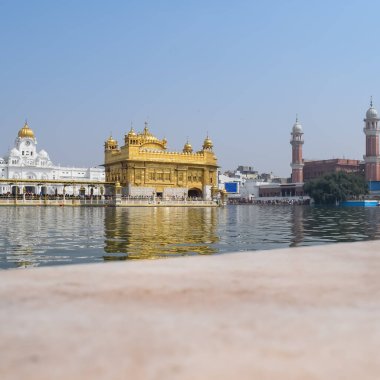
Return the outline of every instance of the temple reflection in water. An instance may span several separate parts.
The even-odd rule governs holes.
[[[107,208],[105,214],[105,235],[104,260],[141,259],[154,258],[177,255],[206,254],[212,254],[218,251],[212,246],[219,241],[216,233],[217,225],[217,209],[213,208]]]
[[[304,241],[304,222],[305,214],[304,216],[306,206],[300,205],[296,205],[291,208],[291,230],[292,234],[291,237],[291,241],[289,245],[290,247],[294,247],[301,246]]]

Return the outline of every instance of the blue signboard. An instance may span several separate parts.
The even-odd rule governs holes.
[[[238,193],[238,183],[236,182],[229,182],[224,184],[226,192],[229,193]]]
[[[367,184],[369,185],[369,190],[372,191],[380,191],[380,181],[371,181]]]

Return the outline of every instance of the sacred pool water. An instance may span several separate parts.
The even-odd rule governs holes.
[[[232,205],[222,208],[154,208],[142,207],[136,208],[42,207],[18,207],[8,206],[0,208],[0,269],[23,267],[100,262],[115,260],[147,259],[174,256],[200,254],[219,254],[227,252],[255,250],[312,245],[328,243],[380,239],[380,207],[374,208],[349,207],[345,208],[327,208],[306,206],[278,205]]]

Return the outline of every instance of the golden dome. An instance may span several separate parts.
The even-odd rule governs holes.
[[[106,141],[106,143],[111,144],[117,144],[117,142],[114,138],[113,140],[112,134]]]
[[[205,140],[204,141],[203,145],[203,149],[212,149],[213,145],[212,140],[207,136]]]
[[[191,153],[193,150],[192,145],[187,141],[185,145],[184,144],[183,152],[186,152]]]
[[[35,138],[34,132],[30,129],[26,121],[22,129],[20,129],[18,133],[18,137],[23,138]]]
[[[136,134],[132,126],[128,134],[129,138],[130,137],[136,136]]]
[[[114,139],[113,139],[112,135],[106,140],[105,145],[105,149],[107,150],[111,150],[118,149],[118,142]]]
[[[149,130],[148,128],[148,124],[146,121],[144,124],[144,129],[142,133],[139,133],[140,137],[141,135],[143,139],[148,142],[148,141],[153,142],[157,142],[160,140],[152,134]]]

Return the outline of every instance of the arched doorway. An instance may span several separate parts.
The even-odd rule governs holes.
[[[36,189],[35,186],[25,186],[25,193],[30,194],[34,194],[36,193]]]
[[[17,186],[12,186],[11,191],[11,193],[14,197],[17,193],[18,196],[20,193],[20,188]]]
[[[194,188],[192,188],[188,190],[188,197],[191,198],[202,198],[202,191],[200,189]]]

